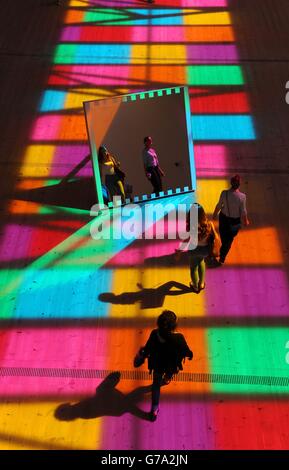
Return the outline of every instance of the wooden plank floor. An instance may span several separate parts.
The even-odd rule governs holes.
[[[0,283],[1,287],[0,374],[1,419],[0,449],[289,449],[288,416],[289,412],[288,359],[289,342],[288,225],[289,186],[288,182],[289,108],[285,100],[289,55],[289,9],[287,0],[241,0],[158,0],[151,7],[140,1],[67,0],[60,6],[45,0],[1,2],[0,12],[1,96],[0,188],[1,195]],[[87,157],[88,149],[82,102],[128,92],[186,84],[190,90],[197,182],[197,198],[210,214],[230,175],[239,171],[243,179],[242,189],[247,193],[251,225],[240,233],[223,268],[207,270],[207,289],[200,294],[174,295],[163,287],[172,281],[188,285],[189,272],[186,258],[175,264],[172,254],[176,245],[165,240],[95,241],[90,237],[91,219],[89,212],[95,198],[91,167],[88,162],[69,182],[67,177]],[[155,423],[148,422],[146,412],[150,407],[149,378],[145,366],[135,372],[131,357],[144,342],[163,308],[173,309],[179,316],[181,329],[194,351],[194,360],[185,364],[184,374],[162,390],[160,415]],[[105,303],[103,293],[114,294],[114,300]],[[121,372],[119,383],[109,373]]]

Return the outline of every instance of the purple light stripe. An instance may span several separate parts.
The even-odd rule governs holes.
[[[20,260],[25,260],[27,257],[27,253],[31,238],[32,234],[32,229],[30,226],[26,226],[21,224],[21,225],[14,224],[10,224],[5,226],[5,231],[3,237],[1,241],[0,250],[0,263],[5,261]],[[29,213],[29,208],[27,208],[27,213]]]
[[[169,400],[168,396],[165,398],[163,390],[161,395],[160,412],[157,420],[155,424],[127,413],[121,416],[104,418],[103,427],[102,448],[116,450],[154,450],[163,449],[172,450],[176,449],[189,450],[194,449],[205,450],[214,449],[214,432],[208,433],[209,426],[213,426],[213,419],[212,406],[208,403],[195,401],[192,394],[192,399],[188,403],[184,400],[180,401]],[[137,404],[142,410],[149,411],[150,407],[150,393],[148,393],[145,403],[139,403]],[[172,383],[170,393],[175,389],[177,393],[181,391],[180,384],[174,387]]]
[[[62,146],[57,146],[55,149],[54,157],[50,173],[51,178],[63,178],[69,174],[75,168],[79,165],[90,152],[89,147],[85,145],[64,145]],[[78,177],[91,177],[93,173],[91,162],[90,160],[86,165],[77,172],[75,176]]]
[[[158,0],[157,6],[159,7],[163,6],[180,8],[184,7],[188,7],[192,8],[197,7],[201,8],[204,7],[224,7],[228,6],[228,0]],[[139,0],[122,0],[120,3],[120,0],[110,0],[108,6],[108,0],[90,0],[83,2],[83,8],[96,6],[97,7],[107,7],[112,8],[116,7],[119,9],[123,8],[127,8],[140,7],[140,3]],[[142,6],[142,8],[146,8],[145,3]]]
[[[256,268],[232,268],[225,266],[219,269],[208,269],[206,275],[206,283],[207,287],[205,292],[206,310],[208,316],[217,316],[240,317],[244,316],[255,317],[267,317],[281,316],[288,317],[289,313],[289,303],[288,280],[285,272],[280,269],[269,268],[265,266]]]
[[[187,56],[188,64],[197,62],[200,63],[235,63],[239,61],[238,53],[235,45],[188,45],[187,48]]]
[[[81,34],[81,27],[77,26],[67,26],[63,28],[59,42],[75,42],[80,40]]]

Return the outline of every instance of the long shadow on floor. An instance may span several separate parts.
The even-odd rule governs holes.
[[[90,210],[93,204],[95,204],[97,199],[96,195],[96,191],[93,178],[88,178],[84,177],[74,180],[76,181],[70,181],[64,180],[60,183],[53,185],[25,190],[19,190],[14,195],[15,198],[20,200],[31,201],[43,204],[66,207],[79,209]]]
[[[124,292],[118,295],[110,292],[100,294],[98,298],[100,301],[109,303],[114,304],[133,304],[137,302],[140,302],[141,309],[157,308],[162,306],[167,295],[171,296],[182,295],[188,293],[192,293],[190,287],[178,282],[174,281],[170,281],[156,288],[144,288],[139,282],[137,285],[141,291],[131,292]],[[178,290],[172,290],[173,288]]]
[[[126,395],[120,391],[116,389],[116,387],[120,380],[121,372],[111,372],[96,389],[94,396],[86,398],[79,402],[74,404],[66,403],[60,405],[55,411],[54,416],[61,421],[71,421],[78,418],[87,419],[91,419],[104,416],[121,416],[126,413],[130,413],[140,419],[149,420],[149,413],[142,410],[137,406],[137,402],[141,401],[146,393],[151,392],[151,386],[147,386],[139,387]]]

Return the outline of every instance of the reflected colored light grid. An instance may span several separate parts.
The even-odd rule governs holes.
[[[85,23],[92,23],[101,25],[116,26],[120,25],[143,26],[151,26],[187,25],[230,25],[231,23],[229,13],[225,11],[223,12],[204,12],[201,10],[194,10],[188,9],[184,10],[180,9],[140,9],[127,9],[123,11],[120,9],[111,9],[107,8],[102,10],[100,9],[90,10],[85,12],[82,21]],[[67,17],[67,24],[70,19]]]
[[[158,5],[168,7],[175,7],[177,3],[178,6],[185,7],[224,7],[228,6],[228,0],[158,0]],[[131,7],[134,3],[136,6],[140,6],[138,0],[122,0],[120,5],[120,0],[111,0],[109,3],[110,7],[126,8]],[[94,0],[70,0],[69,5],[71,7],[77,8],[78,7],[82,8],[87,7],[92,7],[95,2]],[[97,0],[97,5],[107,7],[107,0]],[[151,5],[151,9],[155,6]],[[71,11],[77,11],[76,9]]]
[[[192,121],[193,137],[195,141],[202,140],[209,141],[252,140],[256,138],[251,116],[241,115],[192,115]],[[79,115],[69,115],[61,117],[55,114],[46,116],[39,116],[36,122],[31,136],[31,140],[44,142],[55,141],[86,141],[86,129],[84,117]],[[50,128],[47,130],[47,125]]]
[[[67,42],[96,43],[161,43],[166,43],[166,44],[182,42],[191,43],[216,43],[220,42],[225,43],[230,43],[234,41],[234,36],[232,26],[216,26],[212,29],[205,26],[149,26],[137,27],[115,26],[67,26],[63,28],[60,42],[69,43]]]
[[[246,326],[237,328],[232,326],[229,328],[209,328],[207,334],[210,365],[211,373],[234,375],[284,377],[288,377],[288,366],[285,360],[285,345],[288,338],[288,329],[285,327],[281,328],[251,327]],[[288,388],[283,386],[274,385],[252,384],[247,384],[213,383],[212,388],[213,392],[232,393],[288,393]]]
[[[137,65],[131,66],[118,65],[117,67],[105,65],[102,66],[98,65],[57,65],[53,67],[51,75],[48,81],[49,85],[81,86],[82,87],[91,85],[98,86],[115,86],[119,87],[123,86],[143,88],[148,86],[147,77],[148,71],[146,66]],[[244,80],[242,70],[239,65],[207,65],[175,66],[168,70],[168,67],[160,65],[151,65],[149,68],[149,77],[150,81],[162,84],[167,83],[192,86],[236,85],[244,85]]]
[[[166,44],[151,45],[149,48],[145,45],[104,44],[92,45],[82,44],[78,45],[72,44],[61,44],[57,47],[54,62],[56,64],[139,64],[161,64],[166,63],[179,64],[202,63],[233,63],[238,62],[238,57],[235,45],[191,45],[187,46]]]

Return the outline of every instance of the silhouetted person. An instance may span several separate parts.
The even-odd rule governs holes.
[[[158,196],[160,191],[162,191],[162,179],[165,175],[159,164],[159,161],[156,152],[152,147],[152,137],[148,136],[144,138],[144,148],[142,152],[143,163],[146,176],[150,181],[153,187],[154,193]]]
[[[136,402],[141,400],[144,394],[150,391],[151,387],[140,387],[130,393],[125,395],[120,391],[115,388],[120,380],[120,372],[113,372],[107,376],[104,380],[96,389],[95,395],[85,399],[77,403],[73,404],[68,403],[62,404],[56,409],[54,414],[57,419],[63,421],[71,421],[78,418],[89,419],[105,416],[120,416],[128,412],[140,418],[148,419],[148,414],[143,411],[136,406]]]
[[[173,311],[166,310],[158,317],[157,324],[158,328],[153,330],[145,346],[141,348],[140,353],[144,358],[148,358],[148,366],[150,373],[153,372],[152,397],[150,416],[152,421],[156,421],[159,410],[160,390],[161,385],[167,385],[173,376],[183,369],[182,362],[187,357],[191,360],[193,357],[193,353],[189,348],[183,335],[175,332],[177,325],[177,317]],[[135,366],[141,365],[135,361]]]
[[[236,175],[231,178],[231,188],[228,190],[223,190],[214,211],[213,218],[216,218],[219,213],[219,230],[222,244],[221,246],[219,263],[223,264],[230,249],[233,241],[241,227],[241,223],[245,226],[249,226],[249,221],[247,216],[246,203],[246,195],[239,190],[240,184],[240,175]]]

